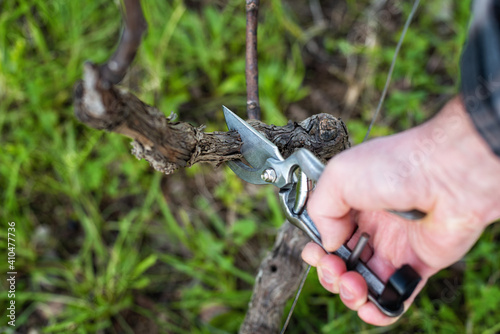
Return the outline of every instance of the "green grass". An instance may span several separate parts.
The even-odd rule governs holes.
[[[272,187],[248,187],[224,167],[196,166],[167,177],[155,172],[145,163],[132,157],[128,138],[87,128],[75,119],[72,108],[72,85],[81,77],[83,61],[103,62],[111,53],[118,38],[121,21],[118,1],[6,0],[0,3],[0,180],[1,254],[6,254],[6,222],[16,221],[16,289],[17,331],[24,332],[36,327],[44,333],[133,333],[141,322],[147,324],[145,332],[191,333],[235,333],[244,317],[257,266],[272,243],[277,228],[284,219]],[[122,83],[144,100],[159,107],[163,112],[178,111],[180,119],[207,125],[209,130],[225,130],[221,107],[223,103],[242,113],[245,107],[244,50],[244,1],[231,0],[192,7],[178,1],[142,1],[149,29],[130,74]],[[499,330],[499,288],[500,256],[497,248],[499,226],[491,226],[466,259],[467,271],[460,281],[446,271],[431,282],[410,312],[391,328],[379,330],[365,324],[322,289],[311,274],[287,333],[374,332],[453,332],[494,333]],[[259,31],[260,91],[264,121],[285,124],[284,109],[309,94],[312,89],[302,84],[307,70],[301,53],[312,35],[331,41],[330,53],[337,56],[355,53],[367,57],[377,70],[371,80],[375,91],[381,90],[398,35],[382,29],[382,42],[371,50],[348,43],[342,30],[313,33],[283,1],[262,2]],[[456,68],[467,25],[469,0],[454,5],[451,19],[435,18],[435,6],[445,0],[424,4],[409,33],[413,48],[403,48],[394,76],[394,82],[408,81],[411,89],[392,88],[374,135],[401,130],[427,118],[432,111],[427,103],[430,97],[447,96],[456,91]],[[354,142],[363,136],[377,96],[361,102],[361,114],[347,122]],[[348,1],[348,19],[355,19],[367,6],[368,1]],[[430,56],[446,58],[444,68],[433,74],[425,69]],[[3,311],[9,300],[3,291],[0,295],[0,306]],[[0,273],[8,272],[5,259],[0,262]],[[437,33],[444,25],[451,33]],[[6,318],[2,316],[0,327],[5,325]],[[1,327],[11,334],[13,328]]]

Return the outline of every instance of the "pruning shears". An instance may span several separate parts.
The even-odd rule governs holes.
[[[227,108],[223,107],[228,129],[238,131],[242,141],[241,152],[245,162],[237,160],[227,162],[228,166],[242,179],[253,184],[272,184],[279,188],[279,196],[281,205],[288,220],[308,235],[310,239],[322,247],[325,252],[330,254],[322,244],[320,233],[307,212],[306,207],[307,200],[310,192],[324,170],[324,165],[308,149],[300,148],[284,160],[277,147],[263,135]],[[343,259],[346,263],[348,270],[354,270],[361,274],[368,286],[368,298],[385,314],[392,317],[398,317],[404,310],[403,302],[410,297],[421,279],[420,275],[409,265],[404,265],[396,271],[389,279],[387,283],[382,282],[359,258],[364,247],[367,243],[369,236],[364,232],[353,250],[344,245],[332,253]],[[403,212],[388,210],[404,218],[413,220],[423,218],[425,214],[417,210]]]

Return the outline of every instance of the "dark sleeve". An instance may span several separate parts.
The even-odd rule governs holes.
[[[461,62],[461,90],[466,108],[478,131],[488,144],[496,155],[500,157],[500,1],[494,0],[475,0],[473,6],[473,17],[468,38],[463,50]]]

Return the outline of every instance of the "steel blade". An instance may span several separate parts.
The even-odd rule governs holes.
[[[265,164],[267,159],[272,158],[282,161],[283,159],[276,145],[275,145],[264,136],[252,127],[246,122],[226,107],[223,105],[224,114],[226,121],[229,130],[236,130],[239,134],[243,143],[241,148],[241,152],[246,161],[253,167],[260,170]]]

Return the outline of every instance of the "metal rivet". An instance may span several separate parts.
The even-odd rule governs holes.
[[[267,168],[262,174],[260,178],[266,182],[273,183],[276,181],[277,177],[275,170],[271,168]]]
[[[346,262],[347,268],[349,270],[354,270],[364,249],[368,242],[370,235],[364,232],[363,232],[354,248]]]

